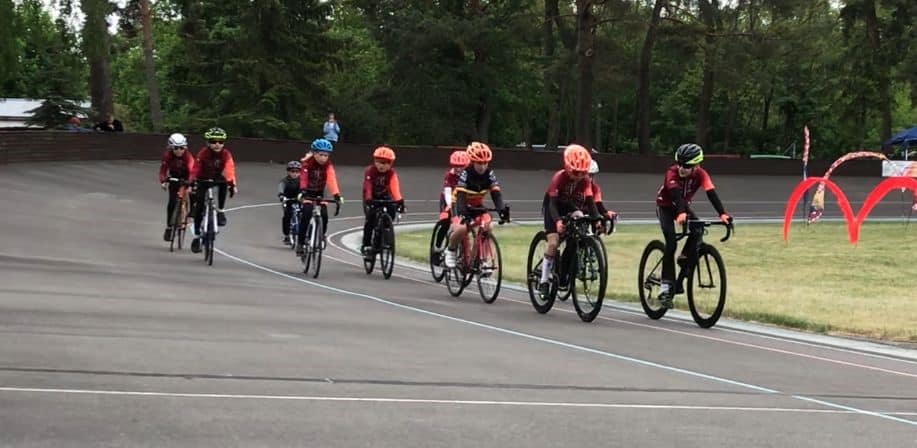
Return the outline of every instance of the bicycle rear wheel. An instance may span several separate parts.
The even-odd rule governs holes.
[[[476,254],[477,264],[476,272],[478,289],[481,297],[484,302],[489,304],[495,301],[499,294],[502,282],[502,261],[500,248],[496,239],[492,233],[486,233],[481,236],[480,253]]]
[[[391,218],[388,214],[382,213],[379,223],[381,227],[379,230],[379,236],[381,237],[379,254],[381,270],[385,279],[389,279],[392,274],[395,261],[395,235]]]
[[[591,322],[597,317],[601,310],[607,284],[607,270],[606,261],[603,253],[596,238],[588,237],[579,242],[575,259],[573,263],[574,270],[570,275],[570,286],[574,306],[581,320],[585,322]]]
[[[432,278],[438,283],[442,281],[445,275],[445,267],[443,263],[443,251],[445,250],[448,240],[447,235],[449,226],[448,221],[438,221],[434,227],[430,240],[429,253],[429,262]]]
[[[533,236],[528,253],[526,269],[527,281],[527,287],[531,303],[537,312],[543,314],[547,313],[553,307],[557,293],[557,283],[556,278],[549,279],[549,286],[547,294],[542,294],[539,289],[543,261],[543,256],[547,243],[546,235],[544,231],[539,231]]]
[[[652,319],[659,319],[666,314],[667,310],[659,301],[658,298],[661,288],[662,278],[662,262],[664,255],[665,245],[662,241],[656,240],[652,240],[645,248],[642,254],[638,270],[638,288],[640,300],[643,309],[647,316]]]
[[[686,288],[688,303],[692,316],[697,324],[703,328],[709,328],[716,324],[722,313],[725,305],[727,288],[726,273],[724,264],[721,256],[715,247],[703,243],[698,252],[698,261],[691,274],[688,278],[688,283]]]
[[[313,217],[313,226],[314,230],[313,237],[310,243],[312,247],[311,256],[312,259],[311,264],[311,268],[313,272],[312,277],[317,278],[320,272],[323,249],[324,231],[320,217]]]

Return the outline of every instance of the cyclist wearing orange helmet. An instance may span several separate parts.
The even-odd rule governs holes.
[[[440,196],[440,212],[439,219],[444,220],[449,219],[451,212],[451,208],[454,201],[455,188],[458,182],[461,173],[470,163],[470,159],[466,150],[459,150],[453,152],[450,156],[450,168],[446,171],[443,181],[443,189]]]
[[[455,196],[454,213],[450,230],[450,237],[444,260],[447,268],[454,268],[456,264],[456,250],[460,242],[467,235],[467,226],[462,223],[464,217],[468,215],[468,207],[482,207],[485,195],[489,192],[494,204],[494,208],[498,209],[502,220],[509,220],[509,213],[503,203],[501,190],[495,174],[489,165],[494,155],[486,143],[472,142],[466,150],[471,165],[461,171],[455,188]],[[490,230],[491,219],[489,214],[482,214],[481,219],[482,231],[486,232]]]
[[[584,216],[584,211],[594,218],[599,216],[594,200],[591,180],[587,177],[592,161],[591,153],[580,145],[571,144],[567,146],[563,156],[564,162],[564,169],[557,171],[553,176],[544,196],[543,205],[544,227],[547,240],[540,282],[540,290],[548,287],[549,275],[552,270],[557,248],[559,244],[559,234],[563,233],[562,217],[567,215]]]
[[[377,218],[377,214],[382,208],[373,206],[372,200],[389,200],[397,202],[397,213],[405,213],[404,201],[400,189],[399,179],[392,165],[396,157],[394,152],[390,147],[380,146],[374,150],[373,155],[374,163],[364,170],[363,193],[365,221],[364,225],[362,251],[364,256],[371,256],[371,238]],[[390,216],[394,221],[396,210],[389,208]]]

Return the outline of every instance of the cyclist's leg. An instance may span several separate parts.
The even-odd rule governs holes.
[[[557,248],[559,244],[559,236],[556,223],[551,217],[548,211],[548,198],[545,196],[542,209],[543,219],[543,225],[546,236],[546,242],[541,269],[540,286],[543,293],[547,293],[548,284],[555,260]]]
[[[227,222],[223,210],[225,207],[226,199],[227,195],[228,187],[225,183],[221,183],[223,184],[218,185],[218,211],[217,216],[218,226],[225,226]]]
[[[192,211],[194,222],[194,231],[196,236],[199,236],[201,231],[201,226],[204,212],[206,193],[207,189],[202,184],[198,184],[192,199]]]
[[[329,221],[328,212],[328,205],[323,203],[322,205],[321,203],[321,216],[323,228],[323,235],[327,235],[328,219]]]
[[[665,249],[662,262],[662,280],[660,297],[670,301],[674,291],[673,285],[675,282],[675,262],[674,258],[677,245],[675,223],[675,209],[671,207],[657,207],[657,214],[665,242]]]
[[[362,245],[364,256],[371,245],[371,238],[373,230],[375,226],[377,209],[369,205],[364,205],[364,211],[365,219],[363,231]]]
[[[680,255],[678,259],[678,264],[687,272],[689,271],[696,259],[698,247],[701,242],[704,229],[703,225],[700,223],[689,224],[689,235]],[[688,220],[696,220],[697,216],[692,210],[688,209]]]
[[[283,208],[282,227],[282,233],[285,237],[289,237],[290,227],[290,223],[292,219],[292,212],[293,214],[292,204],[288,203],[285,203]]]

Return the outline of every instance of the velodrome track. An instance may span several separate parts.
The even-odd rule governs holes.
[[[478,446],[655,446],[666,447],[755,446],[896,447],[917,446],[917,360],[869,353],[719,327],[707,331],[677,319],[656,320],[608,306],[593,324],[580,323],[569,303],[560,303],[546,317],[535,313],[524,294],[506,288],[494,305],[483,304],[473,290],[454,300],[424,272],[398,265],[391,280],[363,274],[358,256],[342,245],[343,231],[363,224],[358,203],[350,202],[331,226],[332,237],[319,280],[303,277],[300,263],[279,242],[279,206],[257,206],[272,202],[282,167],[242,163],[238,168],[241,192],[230,203],[229,223],[218,239],[219,254],[212,268],[191,252],[170,253],[162,238],[165,196],[154,180],[158,164],[149,162],[22,164],[0,166],[0,333],[0,446],[389,446],[393,447]],[[782,216],[784,201],[798,178],[715,176],[722,199],[737,218]],[[627,219],[653,218],[652,196],[661,176],[600,174],[607,202]],[[548,172],[497,171],[516,219],[536,219]],[[406,197],[435,201],[441,170],[399,168]],[[878,179],[838,178],[856,208]],[[361,178],[357,167],[337,167],[345,198],[356,199]],[[898,216],[903,206],[894,193],[873,213],[877,216]],[[408,220],[428,219],[434,202],[410,202]]]

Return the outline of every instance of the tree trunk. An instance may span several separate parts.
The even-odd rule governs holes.
[[[545,150],[552,151],[556,149],[559,140],[560,122],[559,124],[560,97],[558,89],[558,77],[554,68],[555,56],[555,41],[553,29],[556,17],[559,13],[558,0],[545,0],[543,36],[543,53],[546,63],[544,70],[544,86],[545,98],[548,114],[548,124],[545,145]]]
[[[738,114],[738,103],[737,94],[733,94],[728,96],[728,106],[727,119],[725,128],[723,149],[724,153],[728,153],[730,148],[730,140],[732,132],[735,126],[736,119]]]
[[[156,76],[154,59],[153,54],[152,22],[150,6],[150,0],[140,0],[143,30],[144,67],[146,75],[147,87],[149,92],[150,108],[150,115],[154,132],[160,132],[162,129],[162,122],[161,103]]]
[[[875,74],[879,97],[879,103],[881,123],[880,134],[883,142],[887,140],[891,137],[891,99],[889,93],[890,88],[889,71],[890,64],[886,63],[882,50],[882,45],[878,21],[876,13],[875,0],[868,0],[864,2],[864,18],[866,25],[873,61],[873,69],[876,70]]]
[[[106,18],[110,11],[110,5],[107,0],[82,0],[80,4],[81,9],[85,16],[85,20],[82,32],[84,50],[87,56],[90,71],[89,82],[92,109],[96,112],[96,120],[103,120],[113,113],[113,99],[109,64],[110,54],[110,46]]]
[[[592,141],[591,126],[594,74],[593,74],[596,19],[592,12],[593,0],[577,0],[577,43],[576,48],[578,73],[575,109],[576,113],[575,124],[575,142],[590,149]]]
[[[766,95],[764,99],[764,105],[761,128],[761,135],[758,147],[759,152],[764,152],[767,141],[770,108],[773,94],[773,87],[771,87]]]
[[[698,112],[695,137],[696,143],[704,147],[709,146],[709,136],[711,117],[710,111],[714,90],[714,69],[716,58],[716,43],[712,34],[719,28],[718,7],[718,1],[700,0],[698,4],[700,15],[705,27],[703,71],[702,84],[698,102]]]
[[[617,149],[618,135],[617,131],[619,124],[619,99],[616,94],[613,98],[611,122],[609,132],[608,141],[608,145],[610,152],[618,152]]]
[[[651,153],[650,142],[650,114],[651,104],[649,92],[650,86],[650,71],[652,52],[656,38],[658,23],[660,19],[661,11],[667,0],[656,0],[651,18],[641,52],[639,64],[638,75],[639,80],[637,97],[638,103],[638,130],[637,130],[639,151],[642,155]]]

